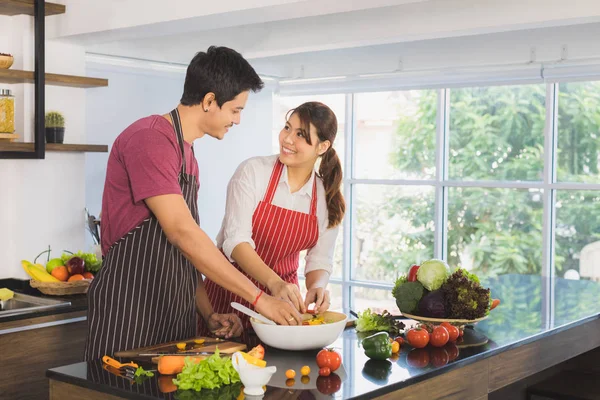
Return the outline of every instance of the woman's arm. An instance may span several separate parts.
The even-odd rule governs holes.
[[[296,309],[303,313],[306,311],[298,286],[292,283],[287,283],[263,261],[253,248],[246,242],[237,244],[232,253],[232,257],[236,262],[246,273],[254,278],[263,285],[267,287],[271,294],[276,297],[288,300],[293,304]]]

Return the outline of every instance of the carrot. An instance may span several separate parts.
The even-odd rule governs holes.
[[[500,303],[500,299],[493,299],[492,304],[490,308],[490,310],[492,310],[497,307]]]
[[[160,374],[167,375],[172,375],[180,373],[184,367],[185,363],[186,356],[160,356],[158,363],[158,370]],[[204,357],[189,357],[196,363],[197,363],[206,358]]]

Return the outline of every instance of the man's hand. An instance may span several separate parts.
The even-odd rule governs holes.
[[[291,283],[287,283],[282,280],[280,280],[268,289],[273,297],[288,301],[301,313],[305,313],[306,311],[299,288],[296,284]]]
[[[318,288],[313,288],[308,291],[305,298],[304,305],[307,309],[310,304],[315,303],[314,310],[315,313],[320,313],[324,312],[328,310],[330,306],[330,296],[329,291],[321,287],[316,287]]]
[[[210,331],[218,337],[222,337],[226,338],[237,337],[242,334],[242,325],[240,320],[238,316],[232,313],[228,314],[224,314],[212,313],[209,318],[207,322],[208,327]]]
[[[256,305],[256,311],[280,325],[302,325],[302,317],[290,302],[288,301],[277,299],[264,293],[263,292]]]

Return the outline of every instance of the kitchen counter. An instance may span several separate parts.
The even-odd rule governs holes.
[[[2,332],[4,323],[21,320],[26,324],[28,320],[41,317],[52,316],[77,312],[87,311],[87,298],[85,294],[65,296],[47,296],[29,285],[29,280],[25,280],[10,278],[6,279],[0,279],[0,288],[7,288],[16,292],[37,297],[41,297],[56,300],[62,300],[72,303],[69,305],[46,310],[35,311],[13,315],[8,315],[0,318],[0,335]],[[10,325],[16,325],[14,323]]]
[[[472,330],[466,329],[464,344],[457,347],[448,346],[443,349],[413,349],[405,344],[397,358],[381,362],[371,361],[364,355],[359,343],[363,335],[357,333],[353,328],[347,329],[333,345],[342,355],[343,367],[328,379],[317,377],[316,352],[288,352],[267,348],[265,358],[269,365],[276,365],[278,370],[269,383],[263,399],[297,398],[306,399],[334,398],[339,399],[391,399],[409,395],[432,399],[487,399],[489,394],[543,370],[600,347],[600,304],[597,300],[600,284],[588,281],[549,280],[536,276],[507,275],[489,282],[494,297],[502,299],[502,304]],[[144,399],[235,399],[239,394],[239,387],[225,387],[214,391],[161,393],[164,384],[157,375],[139,383],[127,381],[102,369],[101,361],[78,363],[48,370],[46,375],[50,378],[51,398],[77,398],[105,398],[107,394],[115,398]],[[309,365],[312,371],[308,382],[300,380],[299,371],[302,365]],[[295,382],[286,381],[284,374],[289,367],[297,371]]]

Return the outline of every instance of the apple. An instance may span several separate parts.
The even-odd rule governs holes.
[[[51,274],[53,269],[59,266],[62,266],[63,264],[62,260],[59,258],[53,258],[46,263],[46,271]]]
[[[70,275],[80,274],[82,275],[85,271],[85,263],[83,259],[75,256],[69,259],[66,264],[68,271]]]

